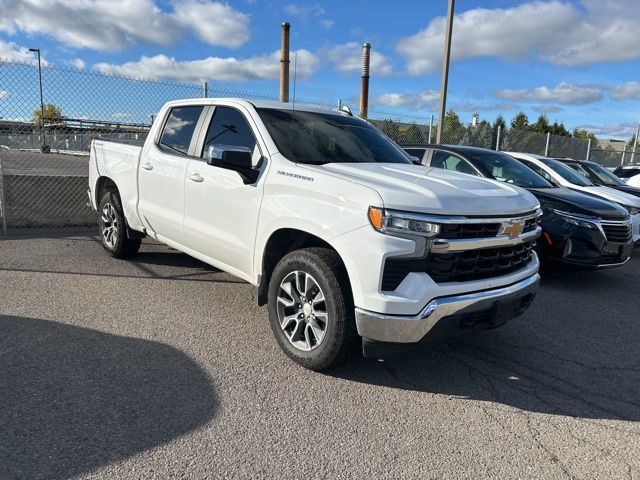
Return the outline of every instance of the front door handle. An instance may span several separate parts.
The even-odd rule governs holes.
[[[199,183],[204,181],[204,177],[203,177],[197,172],[193,172],[192,174],[188,175],[188,178],[193,181]]]
[[[153,164],[149,162],[146,162],[142,164],[141,167],[146,170],[152,170],[153,168]]]

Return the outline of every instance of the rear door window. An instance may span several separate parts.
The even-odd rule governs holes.
[[[167,153],[176,154],[188,155],[190,146],[198,120],[203,110],[204,106],[186,106],[182,107],[175,107],[171,109],[164,126],[162,134],[158,143],[159,148]]]
[[[436,150],[433,154],[431,159],[430,166],[437,168],[440,168],[461,173],[469,174],[478,176],[477,172],[468,161],[458,156],[446,151]]]

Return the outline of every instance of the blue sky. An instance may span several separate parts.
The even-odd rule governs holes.
[[[389,2],[364,0],[308,2],[241,0],[224,3],[207,0],[0,0],[0,57],[27,60],[34,58],[26,49],[39,46],[47,63],[94,71],[192,83],[208,80],[211,86],[276,94],[278,86],[278,53],[281,21],[292,23],[292,50],[298,51],[298,97],[334,101],[341,98],[356,107],[358,97],[361,45],[365,40],[373,43],[371,109],[427,117],[437,109],[446,0]],[[508,120],[521,109],[533,120],[544,111],[551,121],[563,121],[569,128],[585,127],[602,137],[630,138],[640,117],[640,11],[636,0],[528,1],[487,0],[481,1],[457,0],[448,103],[467,122],[474,111],[491,121],[501,112]],[[0,108],[11,96],[10,88],[0,82]]]

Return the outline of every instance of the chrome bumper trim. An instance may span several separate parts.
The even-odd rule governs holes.
[[[470,250],[477,250],[487,248],[493,248],[516,245],[537,239],[542,234],[542,227],[536,227],[536,229],[513,238],[506,235],[491,237],[471,239],[452,239],[448,240],[442,239],[435,239],[432,244],[430,251],[433,253],[443,253],[456,252]]]
[[[405,343],[414,343],[420,341],[442,318],[453,315],[465,309],[469,312],[473,312],[473,306],[477,304],[497,301],[501,299],[519,294],[525,295],[536,291],[540,277],[537,273],[514,284],[500,288],[462,295],[438,298],[431,301],[416,316],[389,315],[356,308],[355,313],[358,335],[374,340],[386,342]]]

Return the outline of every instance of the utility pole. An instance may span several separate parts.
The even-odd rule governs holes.
[[[44,153],[48,153],[49,150],[46,144],[44,129],[44,112],[43,89],[42,75],[41,60],[41,53],[39,48],[30,48],[29,51],[37,53],[38,61],[39,82],[40,100],[41,113],[40,124],[40,130],[42,139],[41,152]]]
[[[370,56],[371,44],[367,42],[363,44],[362,59],[361,88],[360,99],[360,109],[359,116],[364,119],[366,119],[368,114],[369,82],[370,74]]]
[[[290,24],[284,21],[281,25],[282,30],[281,43],[280,75],[280,93],[279,98],[280,102],[289,102],[289,71],[290,61],[289,57],[290,49]]]
[[[444,121],[446,106],[446,100],[448,84],[449,65],[450,61],[451,44],[453,21],[454,14],[455,0],[448,0],[448,10],[446,23],[445,42],[443,56],[443,63],[441,77],[440,99],[439,108],[438,127],[436,137],[436,143],[440,144],[444,125]]]

